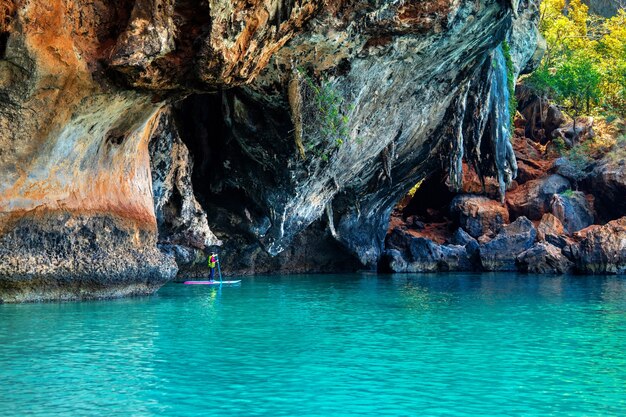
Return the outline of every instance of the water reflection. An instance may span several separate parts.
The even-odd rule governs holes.
[[[433,415],[507,415],[537,414],[619,415],[626,406],[626,283],[623,277],[555,277],[509,274],[368,275],[257,277],[235,287],[168,285],[155,297],[98,302],[18,305],[0,305],[0,415],[286,415],[352,415],[356,414]]]

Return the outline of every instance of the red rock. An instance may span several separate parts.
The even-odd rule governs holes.
[[[518,188],[507,193],[506,198],[506,202],[509,208],[510,214],[513,218],[524,216],[532,220],[540,220],[544,214],[550,211],[550,203],[554,194],[560,193],[570,189],[571,185],[567,179],[559,175],[554,174],[547,177],[529,181],[519,186]]]
[[[470,195],[459,195],[452,201],[450,210],[453,220],[470,235],[475,238],[489,232],[497,232],[501,229],[503,225],[509,222],[509,215],[508,210],[497,201],[482,196]]]

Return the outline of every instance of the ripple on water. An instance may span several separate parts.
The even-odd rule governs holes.
[[[165,287],[155,297],[99,302],[17,305],[0,305],[0,415],[83,415],[87,416],[298,415],[511,415],[623,415],[626,404],[626,284],[624,277],[544,277],[508,274],[453,274],[401,276],[344,275],[250,278],[240,286],[220,289],[172,284]]]

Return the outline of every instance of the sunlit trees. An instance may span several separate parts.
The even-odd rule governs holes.
[[[581,113],[607,113],[626,118],[626,11],[621,9],[615,17],[605,19],[588,13],[588,7],[579,0],[543,0],[541,7],[541,19],[540,28],[547,41],[548,49],[542,65],[531,77],[530,82],[540,90],[544,91],[574,118]]]

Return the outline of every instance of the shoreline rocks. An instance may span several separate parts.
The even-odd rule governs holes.
[[[94,214],[84,215],[66,212],[47,212],[23,216],[13,222],[9,231],[0,237],[0,303],[111,298],[133,295],[144,295],[151,294],[176,275],[177,267],[173,257],[164,254],[156,248],[156,232],[153,225],[142,225],[133,220],[107,214],[98,215]]]

